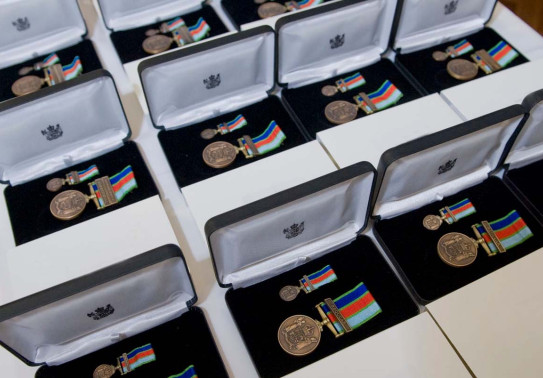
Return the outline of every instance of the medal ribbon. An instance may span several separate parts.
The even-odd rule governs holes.
[[[142,366],[148,363],[155,361],[156,359],[153,348],[150,343],[140,347],[133,350],[127,354],[127,360],[125,360],[123,356],[119,357],[119,361],[124,375],[125,374]]]
[[[79,182],[82,182],[87,180],[99,174],[99,171],[96,165],[93,165],[88,168],[84,170],[80,171],[77,172],[79,178]],[[67,173],[67,179],[70,185],[74,185],[74,184],[78,183],[74,177],[70,172],[68,175]]]
[[[79,56],[76,56],[71,63],[62,67],[63,75],[64,73],[65,80],[69,80],[73,79],[79,75],[83,70],[82,64],[80,59]]]
[[[195,25],[187,28],[194,42],[199,41],[203,39],[207,36],[211,29],[205,20],[201,16]],[[185,45],[189,42],[184,40],[181,33],[176,29],[173,33],[174,39],[178,42],[181,47]]]
[[[168,378],[198,378],[198,377],[195,370],[194,365],[191,365],[188,367],[182,372],[181,373],[169,376]]]
[[[303,0],[298,2],[297,1],[298,7],[299,9],[303,9],[311,7],[322,3],[324,1],[322,0]]]
[[[117,200],[119,202],[130,192],[137,187],[137,183],[131,166],[129,165],[120,172],[113,176],[109,178],[111,184]],[[98,201],[101,207],[105,205],[101,194],[96,184],[92,183],[93,190],[94,190]]]
[[[178,17],[168,22],[166,22],[164,23],[168,32],[171,32],[183,26],[185,26],[185,22],[184,21],[181,17]]]
[[[454,223],[454,219],[459,220],[472,214],[476,213],[476,209],[470,201],[471,200],[467,199],[467,198],[453,205],[448,207],[450,211],[450,214],[446,209],[442,209],[443,213],[445,217],[444,220],[449,224]]]
[[[395,104],[403,97],[403,93],[392,83],[387,79],[378,90],[374,92],[367,95],[379,111],[387,108]],[[371,108],[364,100],[359,94],[354,98],[361,104],[360,106],[365,109],[366,112],[371,113],[374,111]]]
[[[314,289],[318,289],[320,287],[337,280],[337,276],[329,264],[322,269],[318,271],[307,276],[310,282]],[[303,286],[308,294],[312,289],[308,282],[303,277],[300,281]]]
[[[56,53],[53,53],[48,56],[42,61],[41,68],[45,68],[60,62],[60,60]]]
[[[473,50],[475,50],[474,49],[470,42],[469,42],[465,39],[460,42],[454,45],[454,51],[449,55],[453,58],[463,55]]]
[[[515,209],[502,218],[488,223],[501,243],[506,250],[510,249],[524,242],[528,239],[533,236],[533,234],[524,221],[519,215]],[[493,253],[497,253],[498,249],[484,228],[481,224],[476,224],[475,226]]]
[[[506,43],[504,41],[500,41],[496,46],[489,50],[489,54],[502,68],[506,66],[517,57],[519,56],[518,52]]]
[[[338,81],[338,86],[340,91],[343,92],[359,87],[365,84],[366,83],[365,78],[359,73],[357,73],[353,75],[345,78]]]
[[[253,143],[257,149],[260,155],[264,154],[273,150],[279,147],[286,138],[285,134],[282,131],[274,120],[272,120],[265,131],[257,137],[252,139]],[[247,152],[249,156],[253,156],[253,151],[249,147],[244,139],[242,137],[241,141]]]
[[[239,114],[236,118],[229,122],[223,123],[220,124],[218,128],[221,134],[223,135],[241,128],[247,125],[248,124],[246,120],[243,115]]]
[[[366,287],[364,283],[361,282],[353,289],[333,300],[334,303],[349,325],[354,330],[377,315],[382,312],[380,307]],[[324,302],[321,302],[320,305],[322,309],[339,334],[345,333],[344,329],[335,316]]]

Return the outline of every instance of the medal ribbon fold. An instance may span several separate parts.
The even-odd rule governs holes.
[[[66,175],[66,177],[69,184],[70,185],[74,185],[76,184],[87,180],[98,175],[99,175],[99,171],[96,165],[91,165],[90,167],[84,170],[80,171],[77,172],[77,179],[71,172]]]
[[[521,244],[534,235],[515,209],[504,217],[488,223],[502,245],[507,250]],[[492,252],[493,253],[497,253],[498,249],[492,240],[491,236],[486,231],[482,224],[476,224],[475,226]]]
[[[208,33],[209,33],[211,29],[210,27],[205,20],[201,17],[200,17],[195,25],[188,28],[189,31],[194,41],[199,41],[206,37]]]
[[[194,365],[191,365],[188,367],[182,372],[181,373],[169,376],[168,378],[198,378],[198,377],[195,370]]]
[[[365,79],[360,73],[356,73],[356,74],[350,76],[343,79],[338,80],[337,84],[339,89],[341,92],[345,92],[349,90],[354,89],[363,85],[366,83]]]
[[[130,192],[137,187],[137,183],[131,166],[129,165],[120,172],[113,176],[109,178],[111,184],[117,200],[119,202]],[[98,186],[96,183],[92,183],[92,187],[95,193],[96,197],[99,203],[100,207],[105,207],[105,202],[100,191]]]
[[[243,115],[240,114],[235,118],[231,121],[225,123],[221,123],[218,127],[219,130],[222,135],[232,132],[241,128],[247,125],[248,124],[246,120]]]
[[[280,128],[274,120],[272,120],[264,132],[260,135],[252,139],[253,144],[257,148],[259,155],[261,155],[271,151],[279,147],[286,138],[285,134],[284,134]],[[243,137],[241,140],[243,146],[246,150],[248,156],[252,156],[253,152]]]
[[[518,52],[509,45],[503,41],[501,41],[495,46],[489,50],[489,54],[502,68],[506,66],[517,57],[519,56]]]
[[[334,271],[329,264],[322,269],[318,271],[307,276],[309,282],[306,281],[305,277],[300,280],[301,283],[305,289],[306,292],[308,293],[321,287],[338,279]]]
[[[126,360],[124,355],[119,357],[119,361],[124,375],[125,374],[142,366],[148,363],[155,361],[156,359],[153,348],[150,343],[145,345],[131,351],[130,353],[126,354]]]
[[[448,207],[449,212],[447,208],[441,209],[442,215],[444,216],[444,220],[449,224],[453,224],[454,222],[466,217],[476,213],[476,209],[470,201],[471,200],[467,199],[467,198],[453,205]]]
[[[298,7],[289,8],[289,10],[302,9],[309,8],[316,5],[320,4],[324,1],[322,0],[304,0],[296,2]]]
[[[453,58],[458,57],[474,50],[474,49],[470,42],[465,39],[458,43],[453,46],[455,50],[451,51],[450,56]]]
[[[69,80],[73,79],[79,75],[83,70],[82,64],[80,59],[79,56],[76,56],[71,63],[62,67],[63,75],[64,73],[65,80]]]
[[[369,94],[368,93],[368,97],[378,110],[382,110],[387,108],[395,104],[403,97],[403,93],[391,82],[387,79],[378,90]],[[367,113],[373,113],[374,110],[366,102],[361,95],[356,95],[355,99],[362,109]]]
[[[164,22],[165,28],[168,32],[171,32],[183,26],[185,26],[185,22],[184,21],[181,17],[178,17],[168,22]]]
[[[382,312],[382,310],[363,282],[361,282],[353,289],[333,300],[333,302],[352,330],[356,329],[377,315]],[[340,335],[345,334],[345,330],[328,306],[322,301],[320,305],[322,309],[334,327]]]
[[[56,53],[52,53],[43,60],[40,68],[45,68],[53,65],[60,62],[60,60]]]

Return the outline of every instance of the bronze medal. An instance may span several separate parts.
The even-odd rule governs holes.
[[[20,96],[35,92],[41,88],[44,83],[44,79],[37,76],[32,75],[30,76],[26,76],[19,79],[15,81],[12,85],[11,90],[16,96]]]
[[[447,65],[447,72],[454,78],[460,80],[468,80],[472,79],[476,77],[478,72],[478,66],[475,64],[464,59],[452,59]]]
[[[142,44],[142,47],[144,51],[150,54],[156,54],[162,52],[167,51],[173,42],[173,38],[163,35],[154,35],[145,39]]]
[[[358,107],[350,102],[339,100],[331,103],[326,106],[325,111],[325,115],[328,121],[335,124],[342,124],[353,120],[356,118],[358,111]]]
[[[65,180],[60,178],[54,178],[50,180],[49,180],[46,185],[47,190],[51,191],[52,192],[56,192],[60,190],[64,184],[65,182]]]
[[[281,299],[285,301],[291,301],[295,299],[301,290],[302,289],[298,286],[287,285],[281,289],[279,294]]]
[[[264,19],[267,18],[279,15],[286,12],[287,8],[283,5],[278,3],[272,2],[268,2],[259,6],[257,12],[260,18]]]
[[[423,220],[423,226],[427,229],[433,231],[438,230],[442,223],[443,222],[441,217],[440,216],[432,215],[427,215]]]
[[[61,220],[72,220],[81,214],[84,210],[88,201],[88,197],[84,194],[75,190],[67,190],[56,195],[51,202],[50,206],[50,210],[53,216]]]
[[[432,54],[432,58],[436,61],[446,61],[449,56],[446,52],[438,51],[434,51]]]
[[[209,144],[204,150],[202,154],[205,164],[213,168],[224,168],[228,166],[234,162],[240,149],[229,143],[220,141]]]
[[[455,232],[444,234],[439,240],[437,246],[438,254],[442,261],[453,267],[463,267],[472,264],[475,260],[477,256],[478,243],[473,239],[463,234]]]
[[[99,366],[94,370],[93,374],[93,378],[109,378],[115,375],[117,369],[113,366],[112,365],[103,364]]]
[[[330,97],[335,95],[338,91],[337,86],[327,85],[321,89],[321,93],[325,96]]]
[[[281,347],[285,352],[295,356],[303,356],[308,354],[315,350],[319,344],[321,337],[321,325],[310,317],[303,315],[294,315],[283,321],[278,330],[278,340]]]
[[[208,140],[213,138],[219,131],[218,130],[210,129],[204,129],[200,134],[200,136],[204,139]]]

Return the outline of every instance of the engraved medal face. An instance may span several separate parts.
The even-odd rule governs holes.
[[[49,180],[46,185],[47,190],[51,191],[52,192],[56,192],[61,189],[64,183],[64,180],[60,178],[54,178],[50,180]]]
[[[450,61],[447,65],[447,72],[454,78],[460,80],[468,80],[472,79],[476,77],[478,72],[478,68],[476,64],[468,61],[464,59],[455,59]]]
[[[238,151],[236,147],[229,143],[220,141],[209,144],[205,149],[202,154],[204,162],[209,166],[213,168],[223,168],[228,166],[234,162],[236,158]]]
[[[268,2],[259,6],[257,12],[260,18],[264,19],[285,13],[288,9],[283,5],[278,3],[272,2]]]
[[[438,254],[442,261],[451,266],[456,267],[463,267],[472,264],[475,260],[477,256],[477,251],[478,245],[476,241],[465,235],[457,232],[444,234],[439,240],[437,246]]]
[[[291,301],[295,299],[301,290],[300,287],[289,285],[284,287],[280,290],[279,294],[282,300],[287,301]]]
[[[321,89],[321,93],[325,96],[330,97],[334,95],[338,92],[337,86],[327,85]]]
[[[447,53],[440,51],[434,51],[432,54],[432,58],[436,61],[444,61],[447,59],[449,55]]]
[[[154,35],[145,39],[142,44],[142,47],[144,51],[150,54],[156,54],[168,50],[173,40],[173,39],[164,35]]]
[[[93,378],[109,378],[115,375],[116,369],[114,366],[110,365],[102,364],[95,369],[93,373]]]
[[[51,202],[50,206],[50,210],[53,216],[61,220],[70,220],[75,218],[81,214],[85,208],[87,203],[87,199],[85,195],[79,191],[73,190],[67,190],[56,195]]]
[[[208,140],[213,138],[217,133],[217,130],[209,129],[204,129],[200,134],[200,136],[204,139]]]
[[[30,76],[23,77],[15,81],[12,85],[11,90],[16,96],[20,96],[35,92],[41,88],[43,84],[43,79],[37,76],[32,75]]]
[[[325,111],[325,115],[328,121],[335,124],[342,124],[351,121],[355,119],[358,112],[358,107],[350,102],[339,100],[331,103],[326,106]]]
[[[278,340],[281,347],[285,352],[295,356],[301,356],[306,355],[315,350],[319,343],[321,338],[321,333],[319,324],[316,321],[309,317],[304,315],[295,315],[286,319],[280,326],[278,332]]]
[[[426,229],[434,231],[435,230],[439,229],[442,223],[442,221],[441,217],[434,215],[428,215],[424,217],[423,221],[423,225]]]

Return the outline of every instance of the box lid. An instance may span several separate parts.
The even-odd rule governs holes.
[[[156,326],[174,318],[185,312],[197,299],[189,272],[179,247],[175,245],[165,245],[79,278],[66,282],[13,302],[0,306],[0,344],[29,365],[57,365],[74,359]]]
[[[505,153],[525,114],[524,108],[520,105],[515,105],[427,136],[422,137],[388,150],[381,156],[378,168],[377,189],[375,193],[373,215],[382,218],[391,218],[436,201],[484,181],[503,161]]]
[[[203,1],[199,0],[98,0],[98,4],[107,28],[115,31],[124,30],[162,21],[172,17],[193,11],[201,8]]]
[[[269,26],[264,26],[192,45],[169,53],[145,60],[139,64],[138,69],[151,118],[156,127],[168,129],[186,126],[193,123],[229,112],[262,100],[268,96],[268,92],[274,88],[274,46],[275,34]]]
[[[16,185],[51,173],[102,154],[120,146],[129,138],[131,132],[112,77],[108,71],[97,70],[73,79],[36,92],[0,103],[0,170],[0,182]]]
[[[376,169],[369,163],[363,162],[342,169],[209,219],[204,227],[214,266],[217,280],[222,287],[242,287],[251,285],[296,267],[350,242],[366,227],[369,214],[369,203],[373,189]]]
[[[394,49],[407,53],[436,45],[471,34],[483,28],[486,22],[490,19],[497,1],[493,0],[403,0],[393,46]]]
[[[0,24],[5,25],[5,29],[0,34],[0,68],[8,66],[73,45],[80,41],[87,32],[86,26],[80,10],[77,1],[52,0],[47,2],[34,0],[11,0],[0,3]]]
[[[543,89],[527,95],[522,104],[525,108],[528,114],[520,132],[508,153],[505,163],[509,165],[509,168],[519,168],[540,160],[543,158]]]
[[[287,85],[292,88],[320,81],[377,62],[388,47],[396,8],[397,0],[377,0],[355,1],[350,0],[325,5],[281,18],[276,24],[277,38],[277,80],[280,85]]]

